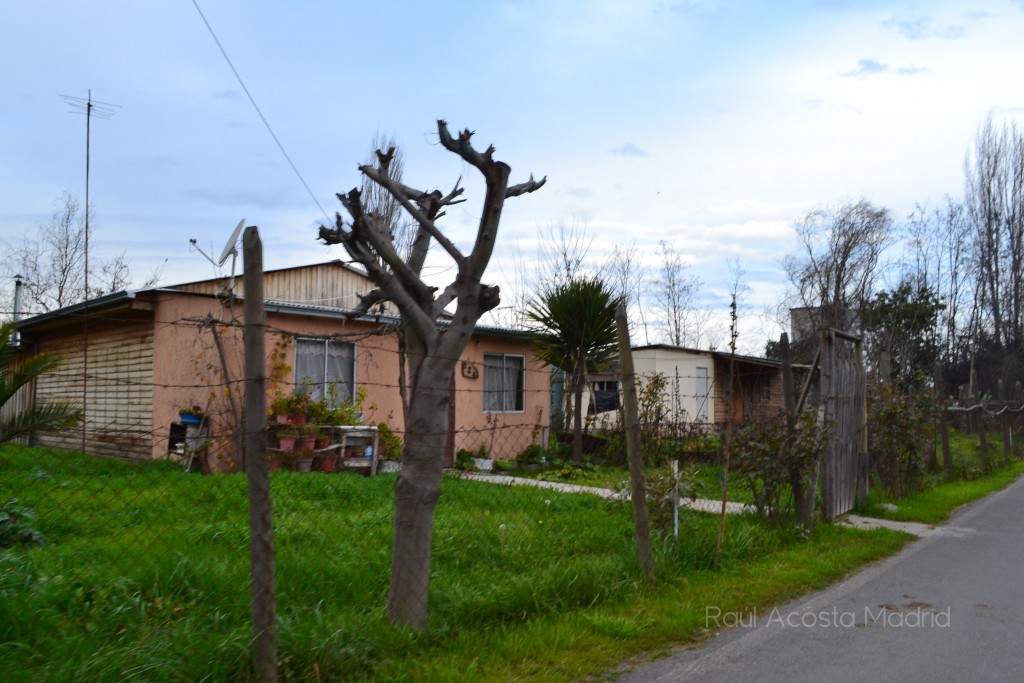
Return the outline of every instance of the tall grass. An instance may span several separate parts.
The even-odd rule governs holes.
[[[428,679],[442,660],[479,668],[445,649],[456,640],[471,650],[522,636],[540,623],[560,624],[569,615],[588,613],[594,637],[630,639],[646,629],[645,622],[603,614],[601,610],[653,598],[637,567],[629,503],[526,487],[505,487],[446,477],[435,517],[430,633],[420,634],[390,627],[383,615],[389,573],[394,475],[373,477],[278,472],[271,477],[277,559],[278,629],[283,680]],[[45,545],[0,550],[0,681],[173,681],[188,680],[239,681],[248,679],[249,605],[248,511],[244,476],[192,476],[164,463],[126,463],[43,449],[0,448],[0,502],[16,496],[21,506],[36,510],[35,528],[47,539]],[[656,568],[662,588],[699,575],[722,576],[711,571],[716,520],[694,513],[685,517],[681,537],[656,539]],[[731,519],[721,564],[726,574],[749,563],[800,547],[797,535],[749,516]],[[867,536],[851,534],[843,541],[858,544]],[[564,633],[550,634],[554,648]]]

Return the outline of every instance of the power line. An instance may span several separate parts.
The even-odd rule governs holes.
[[[255,110],[284,157],[299,180],[328,223],[332,221],[293,162],[251,94],[218,38],[211,25],[200,8],[197,0],[191,0],[220,51]]]

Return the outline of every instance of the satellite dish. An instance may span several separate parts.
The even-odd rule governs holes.
[[[238,253],[236,243],[245,223],[244,217],[238,224],[232,233],[225,246],[220,256],[218,264],[220,267],[224,264],[228,256],[232,255],[237,258]]]
[[[232,261],[230,282],[226,292],[230,295],[233,291],[235,275],[235,268],[238,254],[237,245],[238,238],[245,224],[244,217],[238,224],[227,241],[219,257],[216,261],[203,251],[197,244],[197,239],[190,239],[190,244],[194,248],[216,267],[218,268],[223,266],[229,256],[232,256]]]

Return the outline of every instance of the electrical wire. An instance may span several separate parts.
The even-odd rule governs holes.
[[[254,99],[239,73],[218,38],[214,30],[201,9],[197,0],[191,0],[220,51],[255,110],[284,157],[295,174],[313,201],[320,210],[326,220],[330,224],[332,220],[320,203],[287,152]]]

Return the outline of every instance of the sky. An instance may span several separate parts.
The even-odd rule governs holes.
[[[963,162],[980,123],[991,113],[996,121],[1023,121],[1024,2],[1007,0],[905,2],[821,0],[767,2],[626,0],[534,0],[390,2],[228,0],[94,1],[6,2],[1,30],[0,243],[13,244],[46,223],[63,191],[84,198],[86,122],[61,96],[86,97],[112,105],[113,117],[90,121],[90,191],[94,214],[91,254],[98,260],[124,254],[139,282],[160,269],[162,286],[215,276],[216,272],[188,240],[217,255],[239,219],[260,228],[267,270],[347,257],[340,246],[327,248],[316,241],[316,228],[342,209],[335,196],[360,184],[358,169],[376,133],[394,136],[404,150],[406,184],[448,191],[461,176],[468,200],[441,223],[456,244],[469,249],[484,190],[477,172],[437,144],[436,119],[476,131],[474,143],[512,166],[512,182],[548,176],[541,191],[507,201],[488,280],[512,289],[516,259],[531,259],[541,235],[557,224],[585,228],[595,265],[616,245],[632,246],[651,269],[657,268],[657,244],[663,240],[682,254],[719,320],[727,313],[731,263],[739,263],[748,290],[740,342],[752,350],[782,330],[762,315],[785,291],[781,258],[796,247],[792,224],[813,208],[863,198],[891,209],[899,222],[917,205],[934,206],[963,192]],[[430,265],[435,279],[452,274],[440,260]]]

